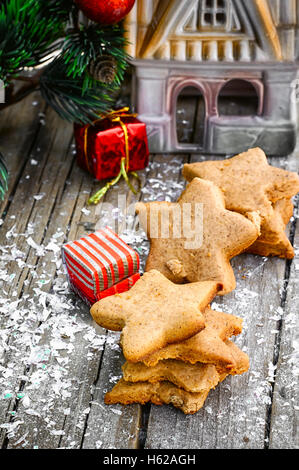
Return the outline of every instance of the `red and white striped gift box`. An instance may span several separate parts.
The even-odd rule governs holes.
[[[64,263],[66,268],[71,287],[90,305],[108,295],[112,295],[117,292],[123,292],[129,289],[140,277],[139,272],[140,262],[138,254],[131,248],[109,228],[105,228],[83,237],[78,240],[69,242],[64,245],[62,250]]]
[[[123,280],[111,287],[103,291],[99,292],[97,300],[99,300],[109,296],[128,291],[140,278],[140,273],[135,273],[135,274]],[[95,302],[94,298],[89,298],[88,294],[83,291],[83,290],[79,288],[75,280],[70,277],[69,276],[69,280],[72,290],[75,292],[91,307]]]

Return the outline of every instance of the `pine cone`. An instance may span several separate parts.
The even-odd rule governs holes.
[[[95,79],[104,83],[109,84],[113,82],[115,78],[117,70],[117,63],[114,57],[107,55],[99,55],[89,63],[89,74]]]

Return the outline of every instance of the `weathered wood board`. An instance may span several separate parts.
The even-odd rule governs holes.
[[[103,330],[93,323],[87,306],[69,291],[60,256],[61,244],[102,226],[117,223],[125,239],[140,252],[143,267],[148,251],[148,243],[144,235],[134,235],[132,229],[136,220],[133,214],[124,214],[118,207],[120,195],[124,198],[127,210],[138,200],[176,200],[186,184],[180,175],[184,162],[210,158],[206,156],[170,155],[152,155],[149,167],[141,172],[142,192],[134,196],[123,181],[107,194],[104,201],[95,207],[86,205],[87,198],[101,185],[76,166],[72,127],[59,119],[51,109],[46,109],[38,95],[2,112],[0,118],[0,148],[7,155],[11,175],[8,194],[2,206],[0,245],[0,438],[2,448],[149,448],[180,449],[205,448],[298,448],[297,419],[296,333],[298,309],[298,208],[288,229],[296,247],[296,259],[292,262],[243,254],[232,261],[237,279],[237,290],[224,297],[217,297],[213,304],[215,308],[242,316],[245,328],[235,342],[250,355],[250,371],[242,376],[229,377],[210,393],[205,405],[195,416],[186,416],[170,406],[105,406],[103,400],[105,391],[111,388],[120,376],[123,359],[118,343],[119,334]],[[196,107],[189,100],[185,108],[187,124],[184,132],[190,134],[188,126],[198,127]],[[273,164],[298,172],[298,152],[293,157],[272,159]]]
[[[284,312],[279,324],[279,331],[277,340],[278,344],[275,352],[278,357],[277,363],[273,372],[275,378],[270,429],[269,443],[271,448],[280,449],[299,449],[298,422],[298,329],[299,297],[299,238],[298,207],[295,213],[297,219],[293,223],[293,231],[292,235],[295,251],[295,258],[288,268],[288,276],[286,280],[287,284],[283,301]]]
[[[280,322],[285,314],[283,302],[288,281],[287,262],[276,258],[266,258],[247,254],[236,257],[232,262],[237,280],[237,287],[235,291],[223,297],[216,298],[211,307],[243,317],[243,333],[234,341],[250,356],[250,371],[242,376],[228,377],[215,390],[210,393],[205,405],[196,415],[187,417],[168,406],[162,409],[153,406],[150,411],[146,448],[227,448],[264,448],[269,446],[269,431],[271,426],[271,434],[276,435],[280,433],[278,425],[272,424],[272,389],[275,379],[276,363],[278,355],[279,340],[284,324]],[[272,164],[298,171],[298,154],[286,159],[272,159]],[[293,295],[291,302],[292,308],[298,311],[298,300]],[[190,161],[198,161],[209,157],[194,157]],[[292,386],[296,387],[296,379],[293,375]],[[296,220],[294,219],[289,230],[293,230]],[[289,446],[295,447],[294,437]]]

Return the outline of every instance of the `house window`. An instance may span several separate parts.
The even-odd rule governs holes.
[[[238,79],[231,79],[221,90],[218,97],[218,110],[219,116],[253,116],[259,114],[260,102],[260,98],[256,89],[249,81]]]
[[[200,16],[200,20],[201,26],[211,28],[221,28],[226,29],[228,21],[228,17],[230,14],[230,5],[228,0],[201,0]]]
[[[233,4],[231,0],[199,0],[198,7],[198,29],[205,31],[222,31],[237,32],[241,31],[241,25]]]
[[[238,15],[231,0],[198,0],[196,4],[193,4],[193,8],[190,10],[189,15],[182,28],[183,31],[189,33],[200,33],[212,35],[216,32],[222,32],[239,33],[242,29]],[[178,29],[178,33],[180,34],[182,30]]]

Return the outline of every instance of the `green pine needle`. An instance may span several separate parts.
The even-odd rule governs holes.
[[[77,30],[68,32],[65,39],[61,54],[61,56],[67,66],[67,76],[74,78],[81,76],[86,73],[90,62],[99,56],[110,55],[116,60],[117,68],[114,83],[118,85],[122,82],[127,63],[128,56],[124,51],[124,47],[126,43],[123,29],[118,25],[108,26],[110,27],[91,24],[87,27]],[[93,78],[87,75],[85,78],[85,89],[95,85]]]
[[[100,114],[110,111],[113,106],[113,94],[119,89],[114,86],[104,86],[99,82],[95,85],[88,87],[83,94],[82,92],[84,85],[84,77],[74,78],[68,77],[67,71],[67,67],[61,57],[54,59],[44,71],[40,80],[40,87],[41,93],[46,102],[64,119],[71,122],[84,123],[90,122]]]
[[[49,60],[49,56],[55,57],[49,65],[44,67],[40,80],[40,91],[46,101],[62,118],[72,122],[83,123],[91,122],[95,117],[112,109],[115,96],[123,80],[128,58],[124,50],[125,42],[122,27],[118,25],[108,26],[93,24],[86,26],[78,26],[75,19],[73,28],[69,28],[71,18],[76,18],[77,8],[73,0],[0,0],[0,77],[6,85],[23,73],[26,68],[33,68]],[[102,55],[110,55],[115,59],[116,71],[113,83],[108,85],[101,82],[89,74],[89,63]]]
[[[3,0],[0,5],[0,76],[2,80],[7,81],[9,76],[18,74],[26,67],[33,67],[42,63],[49,54],[59,50],[62,44],[61,41],[69,17],[70,9],[73,3],[72,0]]]

